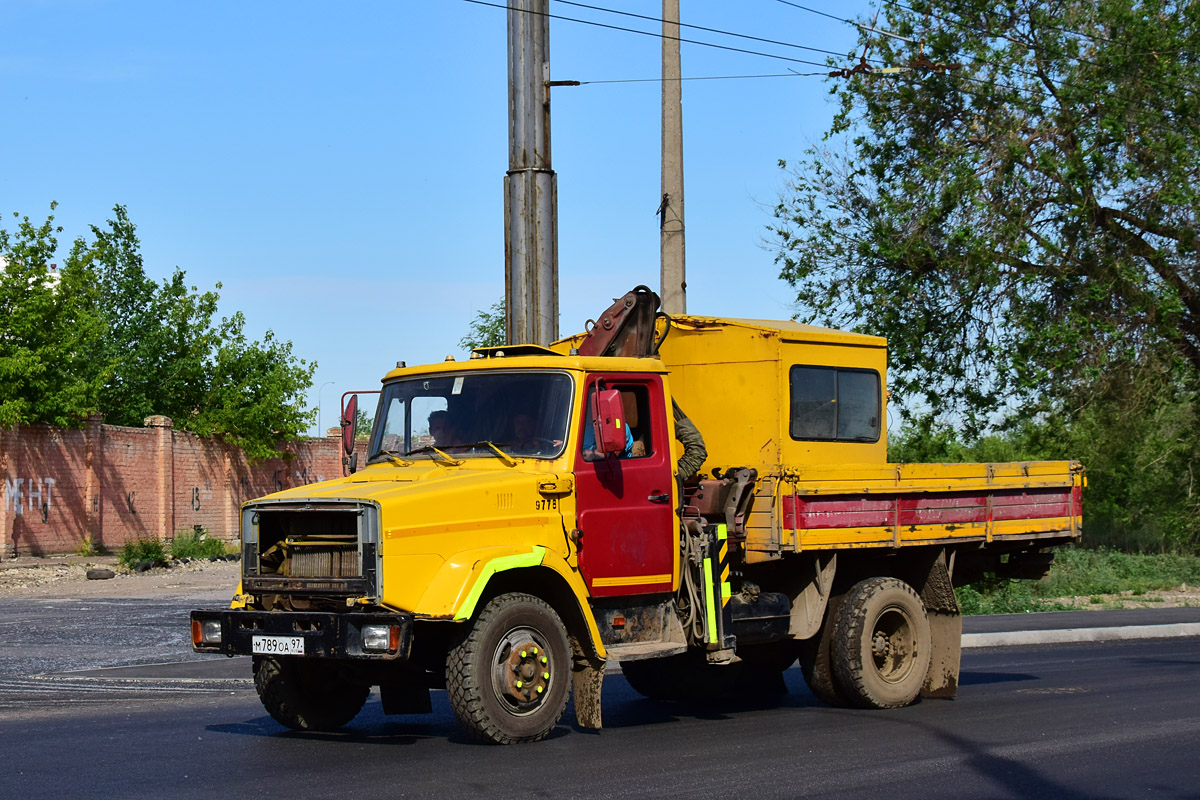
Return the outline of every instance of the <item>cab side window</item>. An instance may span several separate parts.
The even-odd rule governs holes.
[[[795,365],[789,371],[790,393],[790,436],[797,440],[877,442],[880,436],[882,407],[880,377],[876,371]]]
[[[649,395],[645,386],[634,386],[632,387],[616,387],[620,390],[627,424],[633,437],[633,443],[629,457],[634,458],[646,457],[654,453],[654,443],[650,424]]]
[[[648,388],[643,385],[623,385],[615,383],[607,383],[605,388],[616,389],[620,392],[624,416],[623,425],[627,428],[629,435],[629,442],[624,452],[618,455],[623,459],[634,459],[648,457],[655,452],[656,437],[651,430],[650,398]],[[582,440],[585,460],[596,460],[603,457],[596,454],[589,454],[594,448],[594,436],[592,429],[591,398],[597,388],[594,383],[588,390]]]

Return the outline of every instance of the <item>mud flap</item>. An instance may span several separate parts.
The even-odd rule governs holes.
[[[931,660],[925,683],[920,693],[921,697],[936,698],[952,698],[957,694],[960,666],[962,625],[961,614],[927,610],[932,643]]]
[[[925,682],[920,693],[921,697],[938,698],[951,698],[956,696],[959,681],[961,652],[962,620],[948,569],[945,551],[941,551],[929,568],[919,592],[927,613],[931,636],[931,661]]]
[[[573,636],[570,639],[573,657],[573,689],[576,720],[580,727],[598,730],[602,728],[601,700],[602,686],[606,660],[598,657]]]

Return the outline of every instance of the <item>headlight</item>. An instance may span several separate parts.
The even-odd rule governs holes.
[[[399,648],[399,627],[394,625],[373,624],[362,626],[362,645],[364,651],[393,651]]]
[[[222,643],[222,630],[220,620],[209,620],[203,621],[197,620],[193,620],[192,627],[192,636],[194,645],[218,645]]]

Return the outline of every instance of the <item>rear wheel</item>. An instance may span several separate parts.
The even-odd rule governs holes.
[[[278,658],[267,656],[255,656],[253,662],[254,683],[264,707],[276,721],[294,730],[307,731],[328,731],[340,728],[351,721],[361,710],[369,694],[370,686],[346,682],[338,678],[334,665],[291,658]]]
[[[565,628],[560,618],[547,603],[529,594],[501,594],[486,605],[463,637],[447,656],[447,687],[452,708],[459,721],[474,738],[487,742],[505,744],[535,741],[545,738],[561,718],[568,699],[571,674],[571,657]]]
[[[896,708],[908,705],[916,698],[925,680],[931,658],[931,634],[923,603],[909,585],[895,578],[877,577],[859,582],[848,592],[838,613],[832,652],[832,664],[835,681],[853,705],[866,708]]]

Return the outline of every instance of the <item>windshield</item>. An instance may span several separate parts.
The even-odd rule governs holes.
[[[483,372],[405,379],[384,386],[379,407],[380,420],[375,426],[369,462],[399,457],[440,459],[444,453],[460,457],[498,457],[495,447],[514,457],[556,458],[564,449],[572,401],[573,383],[569,375],[559,372]]]

